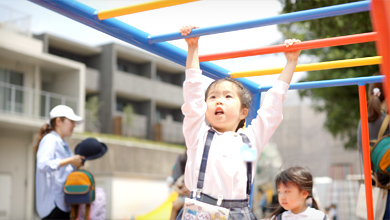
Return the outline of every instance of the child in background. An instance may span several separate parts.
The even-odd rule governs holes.
[[[261,151],[282,121],[282,105],[296,66],[300,51],[286,52],[287,63],[278,80],[267,93],[257,116],[247,128],[243,129],[246,117],[250,108],[251,94],[239,81],[229,78],[220,79],[210,84],[205,94],[203,88],[198,53],[198,37],[186,38],[188,46],[188,51],[186,65],[186,79],[183,86],[184,100],[182,111],[184,115],[183,131],[186,142],[188,158],[185,173],[185,183],[188,189],[192,191],[191,199],[197,191],[197,200],[213,205],[217,205],[217,199],[222,200],[221,206],[230,209],[229,220],[240,219],[256,219],[248,205],[247,184],[253,180],[247,178],[247,164],[241,156],[244,136],[248,139],[254,149],[255,159],[259,157]],[[206,140],[210,146],[205,173],[199,171]],[[183,36],[187,36],[195,26],[183,26],[180,31]],[[197,186],[199,176],[203,176],[203,188],[199,190]],[[301,41],[293,39],[285,41],[286,47]],[[255,161],[253,161],[251,176],[255,171]],[[206,137],[210,132],[215,134],[211,138]],[[181,219],[182,212],[180,212],[177,219]]]
[[[280,206],[268,217],[272,220],[287,220],[291,219],[298,220],[304,219],[311,220],[327,220],[328,218],[326,214],[318,209],[318,206],[316,202],[313,197],[312,191],[313,185],[313,181],[311,173],[306,169],[302,167],[292,167],[283,171],[276,176],[275,183],[278,193],[278,199]]]

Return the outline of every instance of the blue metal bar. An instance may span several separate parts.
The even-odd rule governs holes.
[[[331,87],[344,86],[357,85],[374,83],[383,82],[385,76],[381,75],[379,76],[360,77],[354,78],[337,79],[331,80],[327,80],[308,82],[304,82],[291,84],[289,90],[298,89],[309,89],[318,88]],[[264,86],[260,88],[260,92],[268,91],[273,86]]]
[[[271,17],[260,19],[215,26],[205,27],[199,28],[192,30],[190,34],[185,37],[180,34],[180,32],[176,32],[158,35],[152,35],[148,36],[150,44],[185,38],[207,35],[220,33],[240,30],[247,29],[264,26],[287,23],[316,19],[340,15],[350,14],[365,11],[369,11],[369,0],[363,0],[365,1],[354,2],[319,8],[283,14]]]
[[[97,10],[74,0],[58,0],[54,1],[50,0],[28,0],[70,18],[83,24],[131,44],[145,50],[184,66],[186,61],[187,51],[179,48],[171,44],[164,42],[152,45],[149,44],[148,39],[149,34],[114,18],[104,20],[100,21],[97,17]],[[204,75],[213,79],[223,78],[229,76],[229,71],[221,67],[210,62],[200,63]],[[241,82],[253,93],[258,92],[258,87],[259,85],[248,79],[242,79]]]

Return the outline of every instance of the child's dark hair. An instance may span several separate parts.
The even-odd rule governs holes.
[[[301,191],[303,190],[308,192],[308,196],[306,199],[312,198],[311,208],[319,209],[317,204],[313,197],[312,189],[313,187],[313,179],[311,174],[309,170],[303,167],[299,166],[295,166],[287,169],[281,172],[276,176],[275,181],[275,186],[277,187],[281,184],[287,185],[288,184],[292,184],[296,185],[299,189]],[[279,205],[279,206],[269,217],[275,216],[275,218],[279,215],[286,211],[283,207]]]
[[[207,99],[207,94],[208,94],[211,87],[216,85],[219,83],[226,81],[230,82],[235,85],[236,85],[238,94],[241,102],[241,108],[246,108],[249,110],[250,108],[252,97],[251,93],[249,91],[246,87],[244,87],[242,83],[235,79],[228,77],[224,77],[226,78],[223,78],[216,80],[210,84],[206,90],[205,94],[206,94],[205,98]],[[240,128],[244,127],[246,121],[245,117],[243,120],[241,120],[236,129],[236,131]]]
[[[371,83],[373,84],[369,84],[369,90],[370,98],[368,101],[367,111],[368,115],[368,121],[371,122],[375,121],[376,120],[380,117],[381,117],[381,104],[385,99],[385,95],[383,90],[382,83]],[[374,88],[378,88],[380,90],[380,94],[379,96],[375,95],[374,94]],[[377,72],[372,75],[381,75],[379,74],[381,73]]]
[[[35,154],[36,156],[39,146],[39,144],[43,137],[47,134],[54,130],[55,130],[56,124],[56,118],[54,118],[50,120],[50,124],[44,123],[46,124],[42,125],[36,136],[36,143],[34,147]],[[63,121],[65,120],[65,117],[60,117],[62,122]]]

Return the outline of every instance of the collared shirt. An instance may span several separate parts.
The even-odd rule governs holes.
[[[282,220],[323,220],[325,216],[325,213],[319,210],[309,207],[305,210],[306,211],[296,214],[294,214],[294,213],[290,211],[286,211],[282,213]],[[272,217],[271,220],[275,220],[277,218]],[[329,219],[327,215],[325,219]]]
[[[247,173],[246,162],[240,157],[240,148],[243,144],[242,139],[239,133],[244,133],[249,139],[253,148],[257,148],[257,159],[264,147],[282,121],[282,104],[290,85],[282,81],[277,81],[271,89],[267,92],[261,108],[257,111],[258,115],[246,129],[240,129],[236,132],[220,132],[216,131],[211,143],[202,192],[216,198],[220,195],[225,199],[247,199],[246,192]],[[186,142],[187,152],[187,160],[185,174],[185,184],[189,190],[196,190],[201,161],[206,138],[210,127],[205,121],[205,114],[207,106],[205,100],[205,95],[202,83],[201,70],[193,69],[186,69],[186,79],[183,86],[184,100],[185,102],[182,107],[182,111],[185,116],[183,124],[183,131]],[[253,174],[255,171],[255,167],[256,161],[253,161]]]
[[[44,136],[40,142],[37,154],[36,175],[36,203],[38,215],[42,218],[47,217],[56,206],[63,211],[68,213],[70,210],[70,205],[65,203],[64,198],[63,186],[67,177],[75,168],[69,164],[60,168],[60,160],[73,156],[73,155],[67,143],[54,131]]]

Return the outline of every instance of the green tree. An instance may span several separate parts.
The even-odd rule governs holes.
[[[345,141],[344,148],[357,148],[356,131],[360,115],[358,94],[358,90],[357,86],[344,86],[342,87],[336,87],[302,90],[298,91],[301,97],[308,96],[315,102],[313,106],[316,111],[326,113],[327,119],[324,125],[327,130],[335,137],[339,137]],[[362,12],[345,15],[335,16],[326,18],[290,23],[278,25],[278,28],[282,33],[285,39],[290,38],[296,38],[304,41],[334,37],[371,32],[372,32],[371,20],[369,12]],[[302,51],[302,54],[318,57],[319,62],[377,56],[374,42],[364,43],[322,48]],[[301,82],[312,81],[370,76],[379,70],[378,65],[368,66],[325,70],[308,72],[307,76]],[[354,0],[279,0],[283,6],[282,14],[287,13],[348,3],[355,2]]]
[[[130,104],[129,104],[124,107],[123,108],[124,122],[126,130],[126,134],[129,136],[130,136],[131,128],[133,124],[135,114],[134,111],[133,106]]]
[[[87,129],[92,131],[93,132],[99,132],[100,130],[101,123],[100,122],[99,116],[99,112],[101,105],[98,96],[93,96],[89,97],[85,104],[86,114],[86,121],[90,123],[87,124]]]

